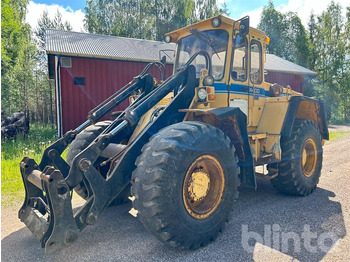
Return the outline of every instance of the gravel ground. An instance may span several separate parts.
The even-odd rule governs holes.
[[[328,125],[329,132],[347,131],[350,131],[350,125]]]
[[[20,205],[10,208],[2,208],[1,217],[1,257],[2,261],[144,261],[301,261],[349,261],[350,255],[350,240],[347,233],[350,229],[350,199],[348,194],[350,187],[349,175],[350,163],[348,159],[350,152],[350,134],[334,142],[326,142],[324,149],[324,157],[322,173],[319,186],[314,193],[307,197],[294,197],[281,195],[275,191],[267,180],[259,179],[257,191],[245,188],[240,188],[240,196],[235,205],[232,217],[225,230],[215,242],[204,248],[193,251],[174,249],[165,246],[143,228],[142,224],[135,218],[128,214],[132,204],[125,204],[119,207],[109,207],[103,212],[95,225],[88,227],[79,234],[79,239],[73,246],[51,255],[45,254],[39,243],[17,218],[17,211]],[[347,126],[334,129],[338,131],[350,130]],[[312,237],[311,241],[306,240],[305,236]],[[286,242],[287,236],[294,239]],[[252,237],[248,242],[247,237]]]

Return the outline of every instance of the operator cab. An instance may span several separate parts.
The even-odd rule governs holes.
[[[256,127],[260,118],[259,108],[263,108],[265,97],[269,95],[269,91],[270,85],[264,81],[264,67],[266,48],[269,38],[265,36],[264,32],[254,28],[249,27],[249,16],[236,21],[221,15],[166,34],[165,41],[170,42],[177,43],[177,50],[174,71],[175,73],[185,65],[192,64],[196,69],[196,76],[199,86],[196,91],[196,95],[200,93],[201,84],[205,88],[206,84],[202,79],[207,75],[213,77],[213,82],[210,86],[209,91],[214,95],[212,100],[206,99],[199,99],[195,96],[195,101],[199,103],[194,107],[201,108],[214,108],[226,106],[233,107],[238,107],[248,116],[248,126]]]
[[[252,46],[252,52],[256,52],[263,53],[262,47],[266,47],[262,42],[268,42],[269,38],[265,36],[262,31],[249,27],[249,16],[236,21],[221,15],[166,34],[165,41],[170,42],[177,43],[177,49],[175,67],[175,72],[185,65],[192,56],[196,56],[193,60],[191,64],[195,66],[197,75],[199,77],[201,68],[206,68],[214,78],[216,82],[224,82],[228,80],[226,77],[230,74],[235,80],[244,80],[248,70],[248,43],[256,41],[254,46]],[[254,63],[252,72],[256,74],[257,70],[264,71],[259,67],[262,60],[257,62],[255,57],[252,57]],[[230,65],[233,60],[232,69]],[[227,69],[229,74],[225,74]]]

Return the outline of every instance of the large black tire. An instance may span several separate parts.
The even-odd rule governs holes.
[[[238,196],[239,181],[238,176],[240,171],[236,154],[229,138],[220,130],[212,126],[198,122],[183,122],[166,127],[153,136],[150,140],[142,149],[142,153],[138,158],[136,162],[137,167],[132,176],[133,183],[131,192],[134,197],[133,205],[138,212],[138,216],[145,228],[155,234],[157,238],[173,247],[183,247],[187,249],[194,249],[205,246],[215,239],[222,230],[227,222],[235,200]],[[207,182],[205,190],[201,192],[195,182],[201,183],[203,176]],[[216,173],[212,170],[222,170]]]
[[[317,186],[321,172],[323,151],[322,148],[322,140],[320,132],[316,125],[312,121],[303,119],[296,119],[290,137],[281,140],[282,159],[280,163],[278,163],[278,174],[275,178],[271,179],[271,182],[278,191],[291,195],[304,196],[308,195],[314,191]]]
[[[80,133],[77,136],[70,146],[67,155],[67,164],[71,165],[75,156],[85,149],[92,142],[111,124],[111,121],[102,121],[88,127]],[[81,183],[74,188],[75,192],[81,197],[86,200],[91,196],[91,190],[88,182],[84,179]],[[112,205],[116,205],[121,204],[127,202],[130,195],[130,185],[112,202]],[[98,169],[103,177],[106,177],[107,172],[108,168],[103,169],[99,168]],[[99,159],[94,163],[97,168],[101,162],[106,159]]]
[[[70,166],[72,164],[74,157],[82,151],[108,127],[111,123],[111,121],[102,121],[88,127],[76,136],[75,141],[74,139],[70,146],[67,155],[67,162]]]

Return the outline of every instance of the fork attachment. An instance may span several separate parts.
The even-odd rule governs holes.
[[[109,105],[109,102],[97,109],[98,114],[94,115],[75,130],[68,132],[44,151],[40,165],[27,156],[20,162],[20,169],[25,189],[25,201],[19,212],[19,217],[41,243],[46,253],[52,253],[71,245],[78,239],[78,232],[82,230],[88,225],[94,224],[105,207],[116,198],[128,184],[131,178],[130,171],[135,163],[136,153],[126,156],[131,149],[141,151],[140,145],[145,143],[147,135],[143,135],[143,140],[135,146],[136,142],[132,142],[127,145],[127,149],[122,155],[118,156],[118,163],[113,169],[118,168],[118,171],[112,171],[110,177],[104,178],[93,165],[105,148],[116,138],[120,141],[130,137],[142,116],[152,108],[170,92],[178,88],[186,83],[188,72],[194,73],[194,67],[190,69],[184,68],[153,89],[153,79],[151,75],[146,75],[138,79],[136,83],[117,96]],[[150,93],[145,92],[116,119],[108,126],[104,132],[81,152],[75,156],[70,167],[61,155],[70,142],[74,140],[78,133],[104,114],[126,97],[126,94],[135,89],[150,87]],[[74,213],[71,202],[73,189],[85,179],[90,186],[92,194],[78,211]],[[176,113],[178,108],[184,100],[190,102],[193,96],[186,99],[179,95],[173,100],[176,101],[171,111]],[[183,95],[185,89],[178,91]],[[163,126],[168,122],[163,121]],[[119,168],[120,163],[124,164]]]
[[[26,194],[24,203],[22,207],[19,211],[19,219],[24,222],[33,234],[40,242],[46,253],[51,253],[68,246],[74,243],[78,238],[77,234],[79,230],[74,219],[71,201],[72,196],[71,191],[62,174],[59,170],[47,166],[42,172],[38,170],[38,165],[32,158],[25,157],[20,164],[20,168]],[[46,201],[48,197],[51,201]]]

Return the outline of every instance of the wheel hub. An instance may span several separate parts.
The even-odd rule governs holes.
[[[311,177],[314,173],[316,167],[317,159],[317,148],[314,140],[310,138],[304,142],[304,144],[302,150],[302,157],[301,162],[303,174],[307,177]]]
[[[197,219],[203,219],[209,217],[217,208],[221,202],[225,186],[225,180],[223,168],[219,162],[215,157],[208,155],[203,155],[194,160],[186,173],[183,185],[183,200],[186,211],[193,217]]]
[[[193,172],[188,184],[188,191],[191,202],[198,201],[199,201],[205,198],[205,197],[208,193],[210,185],[210,179],[208,174],[202,169],[200,169]]]

